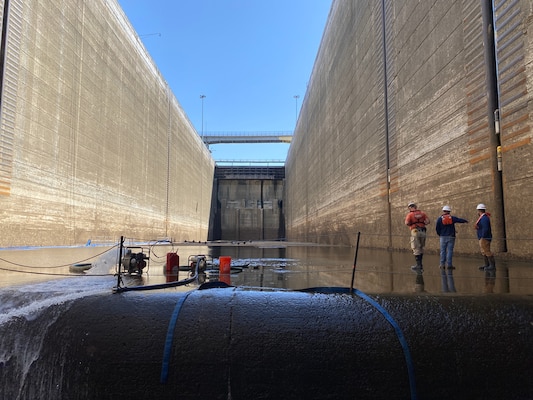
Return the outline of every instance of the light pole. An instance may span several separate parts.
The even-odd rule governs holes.
[[[298,98],[301,96],[297,95],[292,96],[295,98],[295,120],[296,122],[294,123],[297,123],[298,117]]]
[[[204,100],[206,97],[207,96],[203,95],[204,94],[200,95],[201,102],[202,106],[201,111],[201,122],[202,124],[201,129],[201,134],[203,139],[204,131]]]

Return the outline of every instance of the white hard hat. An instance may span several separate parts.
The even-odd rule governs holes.
[[[451,212],[451,207],[447,205],[445,205],[444,207],[443,205],[442,211],[447,211]]]
[[[485,204],[481,203],[477,205],[476,209],[479,210],[486,210],[486,208]]]
[[[416,206],[416,203],[414,202],[409,202],[408,205],[408,207]]]

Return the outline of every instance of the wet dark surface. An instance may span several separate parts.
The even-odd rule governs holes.
[[[353,296],[345,292],[251,290],[229,287],[195,290],[186,293],[146,292],[96,295],[48,306],[38,312],[0,324],[0,399],[176,399],[370,399],[530,399],[533,393],[532,368],[533,335],[531,324],[533,305],[525,296],[503,295],[445,295],[423,296],[383,294],[367,298],[356,290]]]
[[[456,269],[452,271],[441,271],[437,254],[424,255],[424,270],[422,274],[413,272],[410,267],[414,264],[414,257],[408,252],[391,252],[380,250],[359,248],[354,274],[355,247],[299,245],[281,242],[257,242],[208,246],[189,243],[179,245],[143,245],[142,249],[149,259],[141,277],[124,275],[121,285],[136,286],[160,284],[176,278],[165,276],[166,254],[177,251],[181,268],[178,279],[185,279],[191,275],[185,269],[196,255],[207,255],[207,270],[201,281],[220,281],[218,257],[231,256],[231,276],[224,276],[224,281],[235,286],[255,287],[296,290],[312,287],[350,287],[354,276],[353,287],[368,293],[447,293],[476,294],[493,293],[527,295],[533,294],[533,264],[529,262],[502,260],[496,256],[497,267],[495,272],[480,271],[481,257],[467,257],[455,256]],[[63,291],[66,286],[75,291],[92,290],[110,290],[117,285],[118,245],[70,248],[46,248],[0,251],[0,287],[24,285],[56,280],[56,284],[47,283],[51,289],[55,284]],[[92,262],[93,268],[83,272],[72,272],[69,265]],[[189,290],[197,286],[193,284],[173,290]]]

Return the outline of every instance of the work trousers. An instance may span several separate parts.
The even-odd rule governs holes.
[[[479,242],[481,253],[484,256],[490,257],[494,255],[493,254],[490,249],[491,241],[491,240],[486,239],[483,238],[479,239]]]
[[[426,240],[426,236],[427,236],[425,228],[416,228],[411,230],[411,234],[410,241],[411,247],[415,256],[423,254]]]
[[[440,266],[445,266],[452,267],[453,263],[452,261],[455,242],[455,236],[440,236]]]

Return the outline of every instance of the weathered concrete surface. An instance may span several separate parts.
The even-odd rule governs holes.
[[[21,318],[0,326],[0,339],[5,349],[0,367],[1,395],[3,399],[23,398],[84,399],[244,399],[427,399],[524,399],[533,397],[532,365],[533,333],[531,323],[532,303],[530,298],[517,296],[460,296],[446,297],[381,295],[373,303],[363,296],[344,294],[242,291],[228,288],[193,291],[182,303],[184,294],[151,294],[135,293],[100,295],[49,308],[28,320]],[[171,322],[175,320],[175,329],[166,335]]]
[[[9,0],[9,11],[5,10],[6,2],[0,2],[8,17],[1,111],[0,174],[0,210],[2,221],[1,246],[67,244],[85,243],[89,239],[116,239],[120,236],[149,239],[169,237],[179,240],[205,240],[207,235],[214,166],[213,160],[115,0],[73,1]]]
[[[286,165],[286,213],[287,237],[291,240],[314,241],[324,243],[355,243],[359,231],[362,246],[408,249],[408,231],[403,223],[409,201],[413,200],[435,220],[444,204],[451,205],[455,214],[471,221],[467,226],[458,226],[460,240],[455,251],[462,253],[478,253],[478,246],[473,226],[477,218],[476,204],[484,202],[493,216],[494,250],[518,257],[531,257],[533,246],[532,208],[523,206],[533,195],[532,113],[533,51],[533,23],[531,3],[526,0],[514,2],[504,0],[496,2],[495,23],[499,38],[495,45],[499,63],[497,80],[502,121],[500,135],[494,134],[493,109],[488,99],[487,72],[484,49],[482,1],[346,1],[338,0],[333,3],[290,149]],[[429,226],[428,249],[438,249],[434,225]],[[502,146],[502,172],[497,171],[497,144]]]
[[[354,244],[359,231],[363,246],[407,249],[409,233],[403,224],[407,202],[414,200],[435,220],[444,204],[452,205],[455,214],[470,220],[469,226],[460,226],[456,253],[478,253],[473,225],[476,219],[475,205],[483,201],[493,216],[494,250],[525,258],[533,256],[533,208],[524,206],[533,195],[532,113],[533,51],[533,20],[530,0],[502,0],[495,2],[493,25],[498,33],[493,47],[484,36],[482,5],[493,4],[487,1],[334,1],[304,101],[287,160],[286,196],[283,202],[288,240]],[[116,239],[121,235],[138,238],[171,237],[176,240],[206,240],[213,194],[213,160],[115,0],[80,1],[56,0],[0,1],[8,24],[0,54],[4,54],[0,124],[0,205],[3,231],[0,246],[85,243],[89,239]],[[245,223],[243,239],[254,236],[268,208],[252,209],[247,207],[235,209]],[[491,76],[486,49],[495,48],[498,64]],[[500,107],[501,131],[497,136],[493,123],[495,106]],[[260,229],[266,239],[279,237],[267,223]],[[431,225],[427,249],[437,249],[436,236]],[[490,95],[492,81],[496,81],[497,104]],[[498,168],[497,145],[501,145],[501,172]],[[227,214],[228,230],[238,217]],[[276,220],[275,208],[266,220]],[[238,239],[234,232],[226,238]]]

